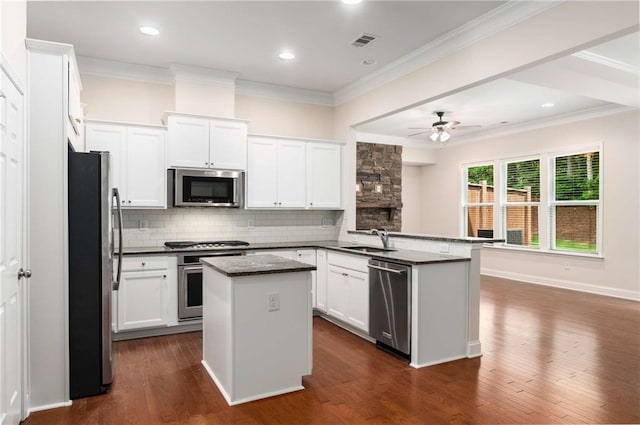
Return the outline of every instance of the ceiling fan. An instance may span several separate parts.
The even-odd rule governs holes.
[[[425,130],[407,136],[411,137],[431,132],[430,139],[435,142],[445,143],[450,139],[451,135],[450,130],[453,130],[457,128],[477,128],[482,126],[476,125],[459,126],[460,122],[458,121],[444,121],[443,117],[445,113],[444,111],[437,111],[433,112],[438,116],[438,121],[434,122],[431,128],[408,128],[411,130]]]

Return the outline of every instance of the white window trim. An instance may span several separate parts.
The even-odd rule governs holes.
[[[531,153],[520,156],[511,155],[493,160],[487,160],[460,164],[461,176],[460,190],[461,195],[459,229],[460,235],[465,238],[467,234],[467,207],[492,206],[494,214],[494,239],[506,239],[506,233],[503,207],[507,205],[503,198],[506,185],[506,163],[540,159],[540,202],[524,204],[538,206],[539,246],[535,247],[517,246],[504,243],[496,243],[486,246],[496,249],[560,256],[568,256],[598,259],[604,259],[603,245],[604,189],[604,143],[591,145],[549,152]],[[571,201],[554,201],[555,191],[555,158],[585,153],[587,152],[599,152],[599,200]],[[595,205],[598,210],[597,216],[596,253],[551,249],[554,243],[555,225],[551,219],[552,208],[557,205]],[[494,203],[467,204],[467,185],[468,167],[492,165],[494,172]],[[509,202],[509,206],[515,206],[519,203]]]

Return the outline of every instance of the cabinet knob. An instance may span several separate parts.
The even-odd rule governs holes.
[[[311,202],[310,205],[313,206],[313,202]]]
[[[283,203],[279,202],[278,205],[281,205]]]
[[[277,202],[272,203],[275,205],[277,205]]]
[[[164,275],[162,276],[164,280],[165,279],[167,278],[167,275]]]
[[[205,165],[209,165],[209,163],[207,162],[205,162]]]
[[[141,262],[141,266],[145,266],[147,264],[145,262]]]
[[[130,205],[131,201],[130,200],[127,201]]]

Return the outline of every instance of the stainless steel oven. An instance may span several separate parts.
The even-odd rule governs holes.
[[[201,257],[224,256],[235,256],[244,255],[243,251],[232,251],[230,252],[210,252],[186,253],[178,255],[178,317],[179,321],[198,319],[202,317],[202,265],[199,261]]]

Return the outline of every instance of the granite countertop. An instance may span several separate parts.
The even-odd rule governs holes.
[[[410,239],[426,240],[446,242],[469,243],[484,243],[505,242],[506,239],[476,237],[452,237],[433,235],[416,234],[392,232],[388,232],[390,237]],[[351,230],[346,232],[350,234],[371,235],[370,230]]]
[[[253,243],[248,246],[237,247],[215,248],[208,250],[195,250],[187,248],[181,249],[170,249],[163,247],[147,247],[137,248],[133,247],[124,249],[124,255],[168,254],[189,253],[197,253],[205,257],[209,253],[230,252],[277,249],[325,249],[333,251],[387,261],[397,262],[408,265],[415,265],[456,261],[470,261],[470,258],[411,250],[393,248],[387,251],[371,252],[365,252],[348,249],[348,247],[358,246],[362,247],[381,248],[379,246],[333,240],[326,241],[307,241],[260,243]],[[249,259],[255,257],[220,257],[223,258]]]
[[[313,271],[317,268],[312,265],[274,255],[261,255],[257,256],[208,257],[201,258],[200,261],[203,265],[208,266],[225,275],[230,277],[280,273]]]

